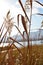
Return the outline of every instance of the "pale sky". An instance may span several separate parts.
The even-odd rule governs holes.
[[[19,2],[17,1],[19,0],[0,0],[0,28],[4,20],[4,18],[6,15],[6,14],[8,11],[9,9],[11,12],[11,16],[14,17],[14,20],[12,21],[16,22],[17,25],[17,15],[21,13],[23,16],[24,14],[21,7],[20,6]],[[43,17],[38,16],[34,15],[32,17],[32,23],[30,24],[32,24],[31,28],[33,29],[38,28],[40,28],[41,24],[41,22],[43,19]],[[43,13],[43,7],[38,4],[34,2],[33,3],[33,9],[32,13],[34,14],[39,12],[42,13]],[[14,27],[13,30],[11,34],[12,36],[18,33],[17,32],[17,31]],[[23,31],[23,28],[20,21],[20,30]],[[22,0],[23,5],[24,4],[26,0]],[[42,2],[43,2],[42,0],[38,0]],[[29,17],[29,12],[27,14]]]

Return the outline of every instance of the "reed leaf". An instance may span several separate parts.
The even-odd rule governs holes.
[[[17,49],[20,54],[21,52],[21,54],[23,58],[23,54],[20,49],[16,47],[17,46],[13,44],[16,49]]]
[[[30,5],[32,10],[32,0],[30,0]]]
[[[23,38],[24,40],[25,38],[19,29],[16,25],[14,25]]]
[[[22,24],[24,28],[26,33],[28,33],[27,30],[26,22],[24,17],[22,16],[21,15],[22,20]]]
[[[14,43],[15,42],[23,46],[22,44],[21,44],[17,41],[10,37],[10,38],[13,42],[10,46],[12,46],[12,44],[13,44],[14,47],[17,48],[18,52],[19,50],[19,54],[20,52],[23,57],[23,53],[18,49],[20,48],[16,47],[16,45]]]
[[[24,46],[15,39],[12,38],[12,37],[8,38],[15,42],[22,46],[23,48]]]
[[[21,14],[18,14],[17,19],[18,17],[18,26],[19,24],[19,17],[21,15],[21,19],[22,19],[22,24],[24,28],[24,29],[26,32],[27,33],[26,21],[25,20],[24,16],[22,16]]]
[[[42,6],[43,6],[43,4],[36,0],[34,1],[36,2]]]
[[[0,29],[0,37],[1,37],[4,29],[4,21]]]
[[[3,36],[0,42],[1,44],[8,31],[8,28],[7,30]]]
[[[4,26],[3,28],[0,32],[1,35],[0,36],[1,37],[3,33],[4,29]]]
[[[30,21],[27,15],[22,3],[21,0],[18,0],[21,6],[24,13],[26,17],[30,24]]]
[[[19,18],[20,14],[17,15],[17,20],[18,26],[19,28]]]
[[[10,9],[7,13],[6,17],[8,18],[9,13],[10,15]]]
[[[1,30],[2,30],[4,23],[4,21],[0,29]]]
[[[43,14],[39,13],[36,13],[36,15],[38,15],[43,16]]]

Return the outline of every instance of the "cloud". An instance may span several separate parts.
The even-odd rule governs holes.
[[[33,7],[32,12],[32,14],[38,13],[39,11],[37,8]]]
[[[15,4],[18,5],[19,5],[19,2],[17,0]]]

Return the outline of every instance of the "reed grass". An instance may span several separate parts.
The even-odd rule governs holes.
[[[2,26],[1,25],[0,32],[1,32],[0,39],[1,39],[0,44],[2,44],[3,41],[4,39],[4,42],[6,41],[6,37],[8,32],[9,33],[9,39],[10,39],[10,41],[12,40],[12,42],[11,43],[9,42],[9,45],[8,44],[9,48],[7,47],[7,49],[6,52],[4,53],[4,56],[2,58],[0,62],[0,65],[38,65],[38,62],[40,65],[41,63],[39,63],[39,60],[41,56],[41,54],[39,55],[39,53],[37,52],[37,50],[34,51],[33,53],[33,48],[32,48],[33,46],[32,46],[32,41],[30,46],[30,40],[29,37],[30,37],[31,22],[32,22],[32,8],[33,6],[32,6],[33,1],[32,0],[29,0],[29,3],[30,3],[30,9],[31,11],[30,11],[30,20],[27,15],[22,3],[21,0],[18,0],[20,4],[21,7],[25,15],[25,17],[22,14],[19,14],[17,15],[17,23],[18,23],[18,25],[16,26],[16,25],[13,25],[13,23],[12,20],[14,17],[10,18],[9,14],[10,14],[10,10],[7,12],[6,18],[4,19],[5,20],[5,22],[3,22]],[[22,36],[23,40],[26,40],[23,34],[21,33],[21,31],[19,30],[19,18],[21,16],[21,20],[23,21],[21,22],[23,26],[24,30],[26,32],[26,35],[27,35],[27,44],[29,45],[26,47],[22,45],[21,43],[17,41],[16,39],[13,39],[12,37],[10,37],[10,33],[11,33],[12,29],[13,26],[15,26],[20,34]],[[16,55],[16,54],[13,54],[12,44],[13,45],[14,49],[15,50],[15,48],[17,49],[17,57],[15,58],[15,56],[14,55]],[[17,46],[15,45],[16,43],[18,44],[21,45],[23,50],[20,50],[20,48],[17,47]],[[34,0],[36,3],[40,4],[41,6],[43,6],[43,4],[36,0]],[[29,28],[29,33],[27,29],[27,20],[28,20],[29,23],[28,29]],[[2,36],[3,33],[4,32],[4,26],[5,26],[6,30],[5,34]],[[43,14],[40,13],[36,13],[36,15],[40,15],[43,16]],[[2,51],[3,51],[3,47],[1,48],[0,55],[2,54]],[[6,56],[8,54],[8,59],[6,60]],[[16,51],[14,51],[14,53],[16,53]],[[24,19],[27,18],[27,20]],[[7,23],[7,26],[5,24]],[[1,36],[3,37],[1,38]],[[8,42],[8,39],[7,42]],[[8,19],[6,20],[6,19]],[[10,25],[10,24],[12,24]],[[15,42],[17,42],[15,43]],[[7,21],[8,20],[8,21]],[[10,23],[10,24],[9,24]],[[4,25],[4,26],[3,26]],[[37,46],[36,46],[37,47]],[[36,54],[36,55],[35,55]],[[14,56],[14,57],[13,56]],[[40,56],[40,57],[39,57]],[[6,61],[5,60],[6,60]],[[15,61],[14,61],[15,60]]]

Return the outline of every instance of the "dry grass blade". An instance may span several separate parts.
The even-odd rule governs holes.
[[[30,19],[29,30],[29,35],[27,37],[28,42],[27,51],[27,55],[29,52],[29,58],[28,59],[29,65],[31,65],[32,57],[32,52],[31,54],[32,50],[32,43],[30,48],[30,38],[29,40],[30,34],[31,25],[32,15],[32,0],[30,0]]]
[[[17,48],[18,52],[21,53],[21,54],[23,58],[23,54],[19,48],[15,47],[17,46],[13,44],[15,48]],[[14,42],[13,41],[13,43],[14,43]]]
[[[19,50],[19,54],[20,52],[23,57],[23,53],[18,49],[14,43],[15,42],[19,43],[21,45],[19,42],[10,37],[10,38],[13,42],[11,45],[13,44],[14,47],[17,48],[18,52]]]
[[[39,13],[36,13],[36,15],[39,15],[43,16],[43,14]]]
[[[3,36],[0,42],[1,44],[2,42],[8,31],[8,29]]]
[[[17,43],[23,47],[25,47],[15,39],[14,39],[10,37],[9,39],[10,39]]]
[[[32,0],[30,0],[30,5],[32,10]]]
[[[4,23],[4,21],[0,29],[0,37],[1,37],[4,29],[4,25],[3,27]]]
[[[19,13],[17,17],[18,19],[18,27],[19,25],[19,16],[21,15],[22,20],[22,24],[27,34],[27,31],[26,22],[24,17],[25,16],[23,16],[20,14]]]
[[[26,17],[27,17],[27,19],[29,22],[30,24],[30,21],[26,13],[22,3],[21,0],[18,0],[22,8],[23,12],[24,12]]]
[[[4,21],[0,29],[1,30],[2,30],[4,23]]]
[[[4,29],[4,26],[3,28],[0,32],[1,35],[0,36],[1,37],[3,33]]]
[[[1,28],[0,30],[0,39],[1,37]]]
[[[28,33],[27,30],[26,22],[23,16],[21,16],[22,20],[22,24],[24,28],[26,33]]]
[[[25,41],[25,39],[18,27],[15,25],[14,25],[17,29],[23,38]]]
[[[6,16],[8,18],[9,13],[10,15],[10,10],[9,10]]]
[[[36,2],[42,6],[43,6],[43,4],[36,0],[34,1]]]
[[[31,27],[31,23],[32,15],[32,0],[30,0],[31,11],[30,14],[30,25]],[[29,28],[30,28],[30,27],[29,26]]]
[[[4,38],[4,40],[3,44],[7,42],[6,41],[7,33]]]
[[[20,14],[17,15],[17,19],[18,23],[17,21],[19,27],[19,18]]]

